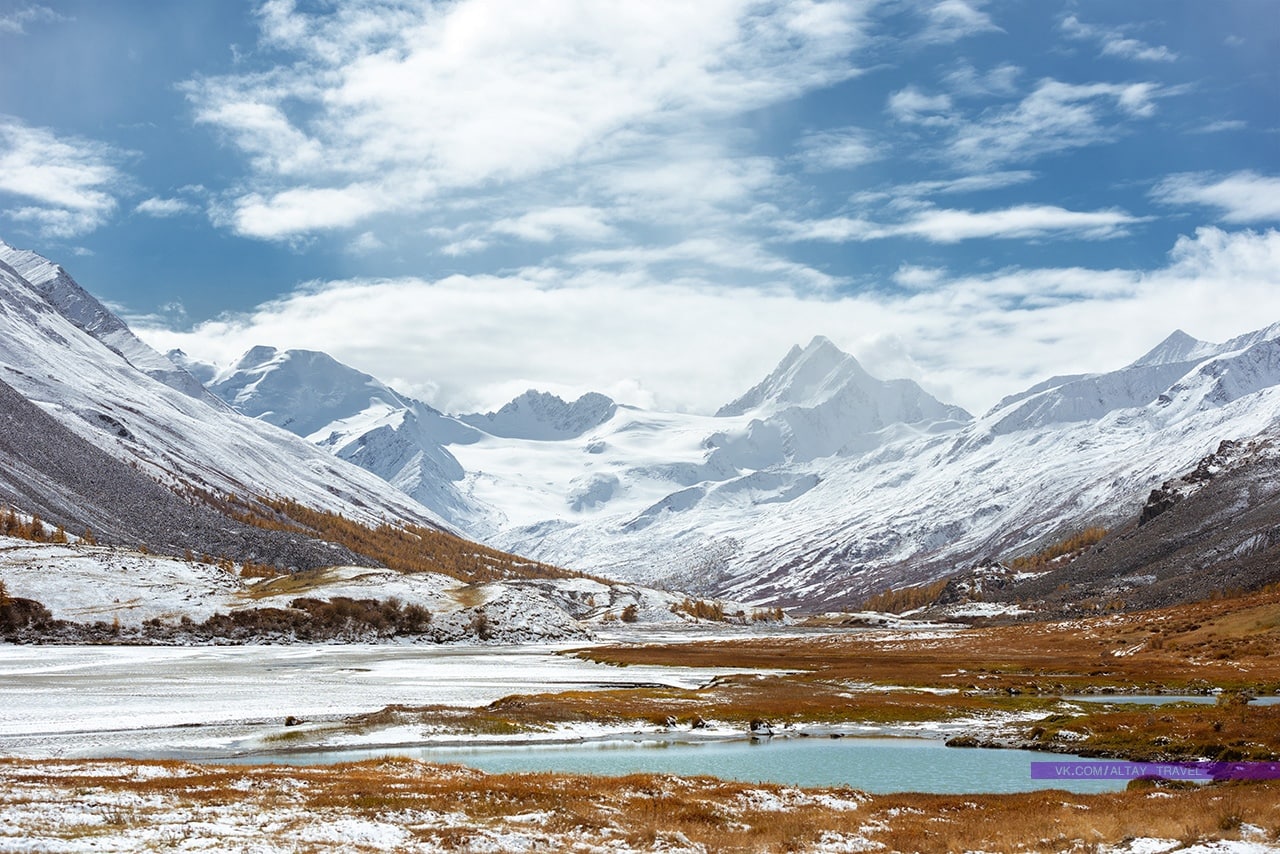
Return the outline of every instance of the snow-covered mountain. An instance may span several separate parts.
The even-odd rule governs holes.
[[[829,339],[817,335],[806,348],[794,347],[770,375],[741,397],[718,410],[717,417],[754,415],[778,427],[786,442],[789,460],[804,461],[867,448],[866,438],[894,424],[934,424],[938,430],[970,421],[973,417],[960,407],[942,404],[909,379],[881,381],[869,375],[853,357],[840,351]]]
[[[1006,398],[980,418],[938,401],[908,380],[877,380],[824,337],[790,351],[768,377],[713,416],[646,411],[591,393],[571,402],[532,390],[490,414],[447,415],[321,353],[257,347],[217,372],[175,353],[159,356],[52,262],[0,243],[0,389],[13,429],[0,446],[10,464],[0,494],[48,497],[51,511],[73,507],[96,466],[33,468],[12,436],[40,432],[39,458],[92,457],[77,440],[174,491],[279,495],[365,521],[398,520],[452,525],[475,539],[547,562],[630,581],[654,582],[761,603],[856,604],[872,591],[940,576],[963,566],[1024,551],[1081,527],[1129,518],[1154,488],[1228,440],[1273,436],[1280,432],[1280,324],[1216,345],[1179,331],[1129,365],[1108,373],[1053,378]],[[94,499],[101,525],[124,525],[105,500]],[[39,426],[41,414],[59,428]]]
[[[215,404],[215,398],[205,390],[200,381],[138,339],[127,325],[75,282],[62,267],[29,250],[19,250],[0,240],[0,261],[8,266],[59,312],[61,316],[99,341],[139,370],[170,387],[210,404]]]
[[[302,350],[281,351],[260,345],[247,351],[236,363],[222,370],[192,363],[179,354],[170,354],[209,376],[208,387],[217,396],[244,414],[279,426],[378,476],[455,526],[476,529],[491,511],[471,500],[459,486],[466,472],[445,445],[460,445],[478,441],[483,434],[459,420],[444,415],[428,405],[397,392],[371,376],[343,364],[324,353]]]
[[[383,476],[460,527],[480,537],[502,542],[519,531],[574,529],[610,518],[625,534],[639,532],[666,513],[743,494],[760,503],[788,501],[816,485],[819,476],[801,468],[815,458],[866,451],[901,433],[951,431],[972,418],[963,409],[942,405],[909,380],[878,381],[825,338],[817,338],[806,348],[793,350],[766,381],[716,417],[642,411],[592,392],[571,403],[547,393],[529,391],[494,412],[451,418],[321,354],[256,347],[211,381],[209,388],[242,411],[280,424]]]
[[[438,517],[379,478],[261,420],[244,417],[207,392],[190,374],[137,339],[122,321],[81,288],[64,270],[39,256],[0,244],[0,287],[0,379],[82,440],[180,494],[202,490],[217,495],[273,495],[371,522],[394,519],[440,526]],[[30,280],[8,261],[20,264]]]
[[[460,415],[459,420],[495,437],[548,441],[577,438],[587,431],[606,423],[616,412],[616,404],[609,398],[598,393],[588,393],[571,403],[566,402],[554,395],[531,389],[493,413]]]
[[[1114,372],[1053,378],[1005,399],[979,419],[936,400],[908,380],[879,381],[824,337],[792,350],[767,378],[713,416],[644,411],[589,394],[573,404],[542,393],[528,392],[495,413],[449,417],[432,410],[429,429],[404,430],[418,403],[381,415],[396,424],[358,433],[381,403],[367,394],[354,395],[352,409],[309,435],[330,447],[381,447],[395,435],[396,454],[345,455],[357,463],[436,455],[451,462],[444,478],[460,500],[443,509],[422,488],[443,482],[420,471],[412,492],[476,537],[520,553],[598,574],[730,594],[752,601],[850,604],[885,586],[925,580],[984,558],[1006,556],[1086,525],[1122,519],[1141,505],[1151,488],[1212,450],[1221,441],[1275,432],[1280,421],[1280,325],[1221,344],[1203,343],[1180,331],[1131,364]]]

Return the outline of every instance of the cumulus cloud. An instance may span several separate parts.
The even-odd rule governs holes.
[[[54,238],[74,238],[89,233],[105,223],[117,208],[116,194],[128,181],[115,165],[122,155],[105,144],[77,137],[61,137],[49,129],[29,126],[18,119],[0,116],[0,195],[16,197],[17,203],[8,205],[4,215],[16,221],[32,223],[40,236]]]
[[[1263,175],[1246,170],[1223,176],[1207,173],[1184,173],[1170,176],[1156,185],[1152,192],[1154,198],[1167,204],[1188,204],[1218,208],[1224,221],[1235,223],[1248,223],[1280,220],[1280,177]]]
[[[1021,238],[1070,237],[1093,240],[1110,239],[1127,234],[1128,226],[1147,220],[1118,210],[1074,211],[1051,205],[1022,205],[997,210],[979,211],[927,208],[902,223],[878,224],[859,218],[841,217],[789,224],[785,229],[793,239],[838,242],[878,240],[895,237],[910,237],[945,244],[980,238]]]
[[[1063,33],[1069,38],[1076,40],[1092,41],[1099,44],[1101,55],[1148,62],[1171,62],[1177,59],[1177,54],[1164,46],[1152,45],[1126,36],[1123,30],[1101,27],[1083,22],[1075,15],[1068,15],[1062,19],[1059,25]]]
[[[415,214],[457,194],[535,180],[552,182],[563,170],[574,170],[579,182],[604,181],[602,166],[635,164],[674,128],[697,129],[847,77],[855,72],[845,59],[862,38],[864,7],[838,0],[791,0],[765,5],[743,0],[635,4],[621,0],[542,0],[514,5],[493,0],[466,0],[449,4],[422,4],[385,0],[356,0],[311,12],[288,0],[270,0],[258,10],[263,42],[287,57],[273,68],[193,80],[185,86],[198,122],[214,127],[246,158],[250,173],[244,189],[225,199],[220,223],[246,236],[275,240],[358,225],[377,214]],[[530,204],[532,209],[549,207],[545,199]]]
[[[942,269],[902,268],[897,277],[903,289],[797,297],[791,290],[728,287],[707,281],[668,281],[618,273],[542,268],[505,276],[456,276],[443,279],[348,280],[310,284],[246,315],[207,322],[186,333],[155,325],[138,331],[161,351],[177,346],[199,358],[227,363],[255,344],[321,349],[376,376],[400,381],[438,406],[455,411],[492,410],[529,386],[575,395],[592,389],[618,394],[620,400],[695,411],[712,411],[761,379],[791,346],[820,332],[865,361],[868,371],[886,377],[908,371],[934,394],[980,412],[1003,396],[1053,374],[1108,370],[1127,363],[1179,327],[1207,340],[1223,340],[1280,316],[1280,232],[1232,232],[1209,227],[1178,239],[1166,263],[1153,269],[1015,268],[989,274],[956,275]]]

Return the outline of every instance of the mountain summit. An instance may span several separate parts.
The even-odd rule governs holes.
[[[1214,354],[1217,345],[1199,340],[1178,328],[1153,349],[1131,364],[1129,368],[1145,367],[1196,361]]]
[[[752,415],[767,422],[783,422],[790,439],[790,449],[793,459],[807,460],[878,444],[863,438],[897,424],[927,428],[940,423],[965,423],[973,417],[962,408],[941,403],[909,379],[881,381],[868,373],[853,356],[843,352],[826,337],[816,336],[805,348],[793,347],[769,376],[736,400],[718,410],[716,416],[724,418]]]
[[[460,420],[491,435],[505,438],[539,440],[557,440],[577,437],[609,420],[615,414],[617,407],[614,401],[602,394],[590,392],[569,403],[555,395],[530,389],[495,412],[458,416]]]
[[[815,336],[805,348],[794,346],[767,377],[740,397],[720,408],[715,415],[719,417],[739,416],[768,406],[777,407],[788,405],[814,406],[826,400],[850,383],[865,385],[876,382],[853,357],[839,350],[834,343],[824,336]]]
[[[306,350],[280,351],[273,347],[257,346],[247,351],[232,367],[216,376],[209,385],[211,391],[246,415],[271,423],[304,437],[350,415],[373,408],[388,410],[409,408],[409,402],[375,378],[339,362],[325,353]]]
[[[189,396],[214,405],[220,405],[216,399],[206,391],[200,382],[185,370],[138,339],[124,322],[84,289],[59,265],[30,250],[20,250],[0,240],[0,261],[7,265],[66,319],[122,357],[134,367],[155,379]]]

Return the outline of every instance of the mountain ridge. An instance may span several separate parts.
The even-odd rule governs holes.
[[[1120,518],[1176,466],[1189,464],[1219,440],[1275,430],[1280,408],[1265,392],[1280,380],[1266,329],[1216,345],[1176,331],[1136,361],[1110,372],[1050,378],[1006,399],[980,418],[933,400],[927,413],[911,408],[919,387],[907,381],[878,381],[823,336],[790,350],[766,378],[711,417],[617,407],[590,428],[567,430],[561,438],[506,429],[515,437],[485,432],[485,419],[463,417],[474,432],[457,442],[437,428],[418,443],[399,444],[400,453],[438,452],[457,464],[444,475],[455,489],[450,521],[508,549],[604,575],[682,586],[766,603],[853,603],[886,583],[931,579],[987,555],[1027,548],[1071,524]],[[571,404],[536,391],[513,401],[545,401],[562,414]],[[440,414],[441,424],[458,425],[462,419]],[[654,554],[663,554],[663,571],[654,569]]]
[[[1007,397],[980,418],[936,400],[908,380],[879,381],[822,335],[789,350],[770,374],[713,416],[643,410],[591,392],[570,403],[546,392],[528,391],[494,413],[453,416],[441,412],[321,353],[255,348],[210,384],[257,420],[203,403],[146,375],[118,351],[74,323],[11,266],[0,264],[0,379],[75,434],[165,485],[247,495],[270,490],[374,525],[391,518],[453,528],[487,544],[551,564],[633,582],[665,584],[754,603],[834,607],[857,604],[871,591],[934,579],[989,557],[1020,553],[1074,528],[1126,519],[1153,489],[1227,440],[1265,439],[1280,434],[1280,323],[1213,345],[1178,330],[1129,364],[1112,371],[1051,378]],[[198,366],[175,353],[169,364]]]

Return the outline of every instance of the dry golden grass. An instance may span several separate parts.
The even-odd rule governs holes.
[[[1111,756],[1139,760],[1161,760],[1177,758],[1206,758],[1224,761],[1250,760],[1275,761],[1280,757],[1280,706],[1253,707],[1229,704],[1220,706],[1160,707],[1134,708],[1121,705],[1074,715],[1055,715],[1027,729],[1026,736],[1031,742],[1052,743],[1056,733],[1067,730],[1085,737],[1074,736],[1060,747],[1097,756]]]
[[[916,637],[900,632],[867,632],[803,638],[756,637],[727,642],[594,648],[578,654],[610,662],[776,669],[772,672],[721,676],[700,689],[642,687],[509,696],[482,708],[398,707],[350,719],[346,725],[362,730],[405,723],[422,724],[461,735],[547,731],[553,724],[585,722],[622,728],[641,722],[660,727],[693,728],[710,721],[746,730],[754,722],[798,726],[861,724],[886,725],[931,721],[978,721],[967,743],[1019,743],[1045,750],[1132,759],[1280,759],[1280,707],[1147,707],[1065,704],[1058,697],[1075,692],[1202,690],[1214,688],[1274,690],[1279,657],[1272,654],[1280,606],[1274,593],[1172,610],[1060,624],[979,629]],[[1222,648],[1242,651],[1239,658],[1221,658]]]
[[[607,845],[618,851],[677,846],[714,852],[823,850],[842,843],[878,843],[892,851],[1067,851],[1150,836],[1186,842],[1239,838],[1241,831],[1255,826],[1271,840],[1280,839],[1280,783],[1229,785],[1182,791],[1135,790],[1103,795],[1074,795],[1056,791],[1009,795],[865,795],[845,789],[803,790],[784,786],[647,775],[613,778],[552,774],[489,775],[466,769],[394,759],[334,766],[292,767],[215,767],[174,762],[0,760],[0,811],[14,833],[66,843],[143,843],[136,847],[165,847],[165,842],[197,843],[231,830],[240,833],[232,847],[269,844],[300,851],[325,851],[334,841],[314,842],[316,827],[339,828],[350,819],[402,835],[397,850],[498,850],[517,833],[532,851]],[[72,803],[81,820],[61,824],[55,816]],[[375,850],[378,844],[366,842],[353,850]]]
[[[584,656],[610,663],[796,669],[829,681],[1038,693],[1086,691],[1103,687],[1126,691],[1182,691],[1216,687],[1274,693],[1280,689],[1280,590],[1159,610],[1068,621],[963,630],[916,639],[908,633],[865,632],[804,638],[751,638],[716,643],[599,647],[581,652]]]
[[[802,638],[755,637],[732,641],[594,648],[578,654],[610,663],[790,669],[786,675],[730,677],[699,691],[616,691],[510,698],[486,710],[516,719],[689,721],[694,715],[739,723],[760,718],[774,723],[853,722],[885,723],[1041,711],[1046,719],[1008,733],[1045,749],[1130,758],[1280,759],[1280,707],[1168,708],[1158,711],[1098,707],[1083,713],[1068,712],[1052,698],[1079,692],[1188,692],[1213,688],[1271,694],[1280,689],[1280,591],[1272,591],[1163,610],[1064,622],[975,629],[913,637],[910,633],[874,631]],[[941,696],[902,688],[950,689]],[[1054,738],[1067,729],[1071,738]]]
[[[581,574],[493,549],[442,531],[408,523],[371,526],[331,512],[313,509],[290,499],[259,496],[252,501],[233,495],[219,496],[203,490],[194,490],[192,495],[238,521],[268,530],[285,531],[338,544],[381,563],[387,567],[404,573],[433,572],[445,574],[467,583],[508,579],[586,577]]]
[[[409,723],[422,724],[462,734],[505,732],[537,732],[556,722],[588,722],[608,726],[627,727],[637,722],[688,729],[702,722],[712,721],[746,730],[754,720],[776,725],[873,723],[886,724],[934,721],[1011,711],[1039,711],[1047,715],[1059,709],[1056,699],[1033,697],[943,696],[909,691],[855,692],[841,686],[795,678],[771,677],[765,680],[748,675],[723,678],[703,689],[648,688],[611,689],[509,696],[477,710],[448,707],[396,707],[349,719],[349,725],[360,728]]]

